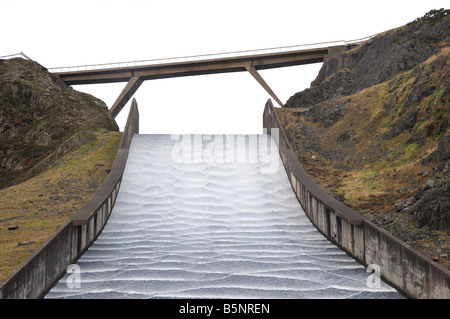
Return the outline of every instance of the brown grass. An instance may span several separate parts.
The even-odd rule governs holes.
[[[319,123],[313,123],[300,113],[305,109],[287,108],[278,108],[277,112],[290,138],[303,139],[303,135],[291,133],[301,131],[301,124],[305,123],[318,129],[318,134],[322,147],[335,153],[344,154],[343,158],[332,161],[311,150],[294,148],[302,165],[310,176],[333,197],[344,196],[344,204],[362,215],[366,215],[377,220],[383,220],[383,216],[396,211],[394,204],[416,194],[425,184],[426,180],[434,176],[422,177],[423,172],[434,172],[432,164],[425,166],[420,164],[420,160],[436,149],[438,141],[429,138],[423,147],[415,143],[406,143],[411,134],[405,131],[392,139],[383,139],[381,135],[390,129],[399,109],[387,110],[382,107],[389,97],[392,83],[387,82],[358,92],[353,95],[339,98],[335,101],[345,106],[345,116],[336,123],[326,128]],[[390,220],[390,227],[394,227],[404,234],[416,232],[421,239],[407,242],[434,259],[440,250],[444,252],[449,249],[450,236],[444,232],[433,231],[425,236],[421,236],[429,230],[414,228],[411,216],[402,211],[394,221]],[[349,132],[352,139],[350,143],[339,143],[336,138],[344,132]],[[404,83],[398,82],[397,87],[407,93],[406,87],[410,84],[408,80]],[[449,258],[438,259],[443,266],[450,268]],[[420,129],[423,124],[418,123],[414,129]],[[440,248],[433,250],[439,242]],[[422,239],[428,235],[429,239]]]
[[[106,170],[111,168],[121,136],[121,132],[94,132],[98,139],[90,144],[83,145],[67,154],[56,162],[46,171],[20,184],[4,189],[0,191],[0,281],[10,272],[72,215],[86,202],[91,198],[108,174]],[[8,230],[12,227],[17,229]]]

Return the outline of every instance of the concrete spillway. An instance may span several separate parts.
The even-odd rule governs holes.
[[[109,220],[100,236],[78,261],[74,271],[67,274],[47,293],[46,298],[402,298],[398,292],[384,283],[368,285],[368,279],[371,275],[365,268],[322,236],[306,217],[291,188],[273,140],[267,135],[235,136],[206,136],[134,135],[118,198]]]

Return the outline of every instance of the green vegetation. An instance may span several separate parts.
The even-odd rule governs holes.
[[[408,26],[414,23],[416,23],[422,21],[426,21],[432,23],[436,23],[444,18],[448,15],[450,14],[450,10],[448,9],[440,8],[442,9],[435,9],[431,10],[428,12],[422,17],[415,19],[414,21],[407,24]]]
[[[423,20],[435,22],[441,20],[449,14],[450,14],[450,10],[448,9],[440,8],[442,9],[435,9],[431,10],[425,14],[422,18]]]

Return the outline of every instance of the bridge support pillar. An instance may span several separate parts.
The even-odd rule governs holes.
[[[283,106],[283,104],[273,91],[254,67],[255,66],[251,65],[249,66],[245,66],[246,69],[267,92],[282,108]]]
[[[111,113],[114,118],[117,116],[126,104],[131,98],[143,82],[143,78],[137,76],[135,77],[131,77],[127,84],[113,105],[110,110]]]

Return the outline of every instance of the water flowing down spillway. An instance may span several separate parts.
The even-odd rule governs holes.
[[[402,298],[397,291],[384,283],[374,287],[367,284],[370,273],[361,265],[321,235],[315,228],[304,213],[291,188],[273,140],[269,135],[217,135],[213,136],[199,135],[134,135],[119,194],[109,220],[99,237],[77,262],[78,282],[73,280],[73,273],[69,272],[51,289],[45,298]]]

